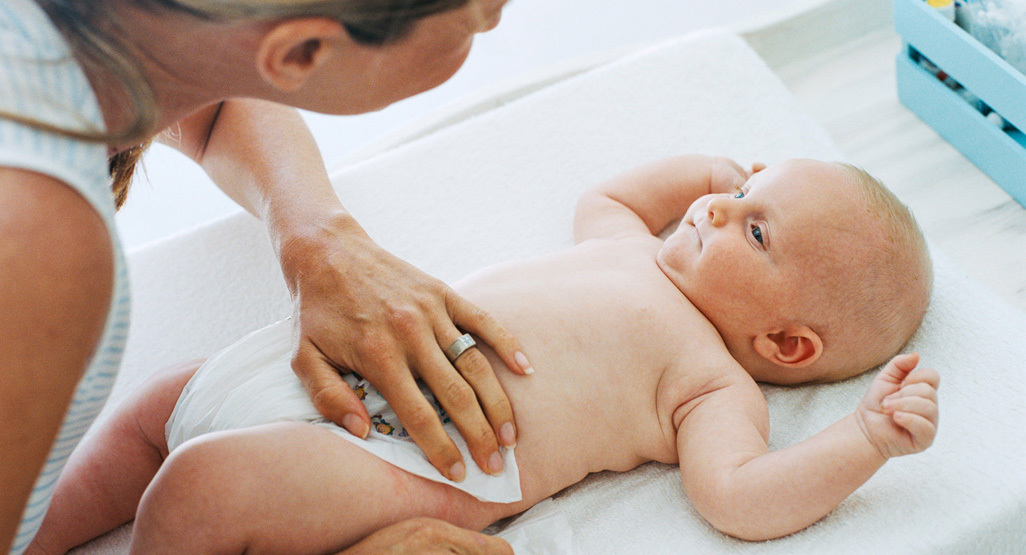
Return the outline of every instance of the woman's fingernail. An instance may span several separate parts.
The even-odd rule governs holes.
[[[451,466],[450,470],[449,475],[450,480],[457,482],[461,482],[465,476],[465,468],[462,462],[457,462]]]
[[[508,447],[514,447],[516,444],[516,437],[515,430],[512,423],[507,422],[501,426],[499,433],[500,438],[503,444]]]
[[[531,366],[526,356],[521,351],[517,351],[514,356],[515,361],[525,374],[533,374],[534,370]]]
[[[342,420],[343,427],[354,435],[362,439],[366,439],[369,429],[363,421],[359,417],[351,413],[345,415]]]
[[[489,473],[494,475],[502,472],[503,468],[503,461],[501,456],[497,450],[490,457],[488,463]]]

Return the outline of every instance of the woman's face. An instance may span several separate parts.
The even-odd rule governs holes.
[[[451,77],[462,65],[468,55],[475,35],[491,30],[498,24],[502,9],[508,0],[470,0],[463,7],[429,16],[417,22],[409,33],[395,43],[377,46],[347,42],[340,55],[331,61],[325,71],[316,77],[311,89],[318,92],[313,100],[317,105],[301,107],[328,113],[343,114],[362,113],[381,109],[395,102],[436,87]]]

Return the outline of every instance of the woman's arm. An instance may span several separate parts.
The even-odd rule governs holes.
[[[656,161],[636,168],[607,181],[588,191],[579,199],[574,224],[576,243],[591,238],[608,238],[625,232],[658,235],[667,225],[684,215],[691,204],[700,197],[708,194],[729,192],[742,185],[751,174],[730,159],[700,155],[684,155]]]
[[[9,551],[33,485],[46,460],[77,385],[99,341],[108,312],[113,286],[113,256],[109,234],[101,217],[76,191],[59,181],[33,172],[0,167],[0,280],[0,492],[0,554]]]
[[[463,479],[462,457],[414,381],[414,375],[427,383],[458,427],[479,467],[495,473],[487,466],[498,446],[515,444],[515,427],[511,406],[484,356],[474,348],[459,358],[454,369],[442,351],[464,332],[473,333],[492,346],[510,368],[521,373],[531,370],[517,341],[489,316],[454,293],[447,285],[425,274],[377,246],[341,204],[330,183],[314,139],[296,110],[255,100],[230,100],[195,114],[165,134],[163,140],[195,159],[230,197],[265,222],[291,292],[300,339],[292,364],[322,414],[359,436],[365,436],[371,423],[365,409],[337,371],[358,371],[380,390],[434,466],[451,479]]]

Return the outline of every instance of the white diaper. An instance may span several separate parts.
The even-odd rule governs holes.
[[[372,429],[366,440],[360,439],[320,415],[300,382],[291,369],[291,321],[286,319],[248,335],[208,360],[196,373],[186,386],[166,426],[167,445],[171,451],[190,439],[206,433],[287,421],[307,422],[323,427],[388,462],[413,474],[460,489],[483,501],[505,503],[522,500],[518,470],[513,449],[500,448],[504,458],[504,472],[499,476],[487,475],[476,465],[459,433],[426,387],[421,386],[428,399],[438,410],[447,431],[463,454],[467,475],[463,482],[455,483],[442,476],[429,462],[421,450],[410,438],[384,399],[370,384],[353,374],[342,376],[361,397],[372,419]]]

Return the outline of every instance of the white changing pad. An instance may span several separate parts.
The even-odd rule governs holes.
[[[344,202],[380,244],[432,274],[451,282],[485,265],[560,249],[572,245],[571,221],[575,199],[587,187],[642,162],[685,152],[726,154],[745,164],[795,157],[843,158],[823,129],[805,115],[788,92],[743,40],[725,32],[705,32],[656,46],[555,83],[339,171],[333,178]],[[677,468],[653,463],[626,474],[597,474],[555,496],[534,528],[522,520],[510,536],[522,553],[563,552],[570,543],[581,553],[664,553],[697,552],[1008,553],[1026,550],[1026,316],[969,280],[936,251],[936,292],[925,321],[911,346],[942,373],[940,432],[933,447],[921,454],[891,461],[831,515],[803,532],[767,543],[744,543],[717,533],[698,516],[685,497]],[[250,331],[288,315],[288,297],[261,225],[241,214],[133,253],[129,257],[134,295],[133,325],[123,374],[113,396],[116,400],[156,368],[191,357],[208,356]],[[790,389],[765,387],[771,411],[771,447],[784,447],[818,431],[855,407],[871,375],[838,384]],[[127,531],[123,528],[83,548],[80,553],[124,552]]]

